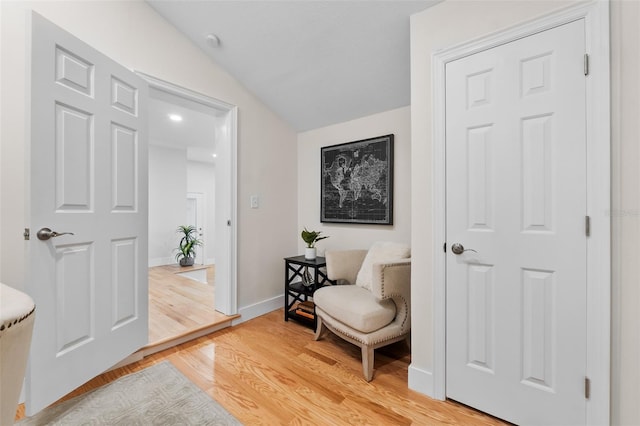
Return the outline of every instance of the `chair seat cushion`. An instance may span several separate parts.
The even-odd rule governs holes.
[[[333,318],[363,333],[369,333],[377,330],[392,322],[396,314],[396,307],[392,299],[378,300],[370,291],[355,285],[343,285],[339,286],[327,286],[319,289],[313,294],[314,303]]]

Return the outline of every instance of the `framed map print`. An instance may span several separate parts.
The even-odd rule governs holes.
[[[393,148],[394,134],[383,136],[321,148],[321,222],[393,225]]]

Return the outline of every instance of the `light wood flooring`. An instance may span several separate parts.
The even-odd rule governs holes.
[[[169,347],[212,332],[230,325],[232,320],[238,316],[227,316],[218,312],[214,308],[214,287],[215,267],[211,265],[206,266],[198,265],[191,267],[181,267],[177,265],[166,265],[149,268],[149,344],[141,351],[144,356]],[[193,271],[206,268],[207,284],[178,275],[179,272]]]
[[[282,309],[235,326],[228,328],[152,355],[136,363],[105,373],[80,388],[68,397],[74,396],[164,360],[169,360],[186,376],[246,425],[353,425],[357,424],[378,425],[501,425],[501,421],[452,401],[436,401],[408,389],[407,384],[407,372],[411,354],[405,342],[401,342],[376,350],[374,380],[368,384],[361,375],[360,349],[328,333],[318,342],[313,340],[313,331],[293,321],[284,322]]]

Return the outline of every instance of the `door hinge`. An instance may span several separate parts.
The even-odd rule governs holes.
[[[590,222],[590,216],[585,216],[585,234],[588,238],[590,235],[590,227],[591,229]]]
[[[444,242],[443,245],[443,250],[446,254],[447,249],[446,251],[446,242]]]
[[[586,77],[589,73],[589,56],[586,52],[584,55],[584,74]]]
[[[590,379],[587,377],[585,377],[584,385],[585,399],[590,399],[590,387],[591,387],[590,383]]]
[[[30,240],[30,228],[24,228],[24,232],[23,234],[24,240]]]

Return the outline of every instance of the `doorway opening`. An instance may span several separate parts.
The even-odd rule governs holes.
[[[149,124],[149,343],[145,350],[146,355],[229,326],[235,317],[235,302],[227,296],[235,293],[235,257],[232,221],[235,193],[235,107],[142,74],[149,84],[148,120]],[[175,257],[179,239],[176,229],[183,224],[195,227],[201,245],[197,246],[194,266],[180,267]]]

